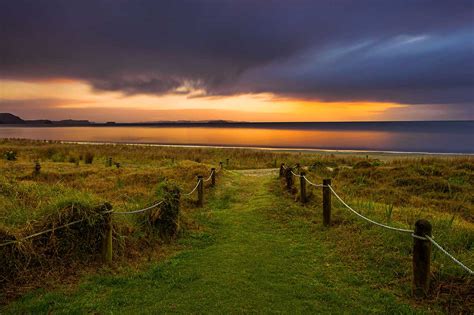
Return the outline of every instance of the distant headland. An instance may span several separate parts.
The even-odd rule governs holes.
[[[200,127],[223,128],[255,128],[295,130],[340,130],[353,131],[357,130],[368,131],[385,131],[410,132],[461,132],[465,133],[470,131],[474,132],[474,120],[440,121],[377,121],[333,122],[251,122],[219,120],[193,121],[184,120],[172,121],[130,122],[92,122],[88,120],[75,120],[71,119],[54,121],[45,119],[37,120],[25,120],[11,113],[0,113],[0,126],[37,127]]]
[[[0,113],[0,124],[19,125],[42,125],[47,126],[51,125],[68,126],[72,126],[70,125],[76,126],[91,125],[91,122],[87,120],[70,120],[72,119],[56,121],[41,119],[43,120],[25,120],[17,116],[10,113]]]
[[[74,119],[60,120],[56,121],[47,119],[29,120],[25,120],[11,113],[0,113],[0,124],[33,126],[92,126],[90,127],[99,126],[124,126],[169,125],[190,125],[197,124],[201,125],[214,124],[222,124],[235,123],[231,121],[221,120],[187,121],[189,120],[167,121],[141,122],[129,122],[127,123],[110,121],[106,122],[92,122],[88,120],[72,120]]]

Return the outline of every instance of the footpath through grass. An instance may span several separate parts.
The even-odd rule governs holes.
[[[284,197],[280,197],[272,191],[276,181],[276,172],[254,172],[229,172],[222,179],[203,209],[195,212],[196,220],[202,227],[201,231],[183,237],[180,241],[185,249],[169,259],[155,263],[145,270],[96,275],[88,277],[73,288],[59,288],[52,291],[42,290],[36,291],[9,305],[2,313],[112,313],[313,313],[414,313],[412,307],[408,305],[406,299],[397,298],[392,291],[377,286],[376,272],[357,270],[334,253],[331,243],[323,238],[324,230],[299,219],[292,221],[278,220],[278,213],[287,211],[291,206],[297,211],[301,206]]]

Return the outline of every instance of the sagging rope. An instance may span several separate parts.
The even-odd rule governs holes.
[[[30,235],[18,240],[14,240],[8,241],[4,243],[0,244],[0,248],[1,247],[12,244],[19,243],[28,239],[36,237],[50,232],[54,232],[54,231],[79,223],[85,220],[86,219],[81,219],[66,224],[58,227],[56,227]]]
[[[301,175],[299,175],[293,172],[293,170],[290,170],[290,171],[294,176],[299,177],[305,177]]]
[[[436,242],[435,242],[433,238],[427,235],[425,235],[426,240],[427,239],[434,245],[443,253],[450,258],[450,259],[461,267],[469,273],[469,274],[474,275],[474,271],[469,268],[457,259],[448,252]]]
[[[202,178],[200,178],[197,183],[195,187],[188,193],[185,193],[181,195],[187,196],[192,194],[197,189],[199,185],[202,180]]]
[[[207,179],[203,180],[205,182],[209,181],[210,179],[211,181],[212,176],[213,176],[215,171],[213,169],[210,175]]]
[[[292,169],[289,171],[296,177],[304,178],[306,181],[308,183],[313,186],[318,187],[327,187],[326,185],[320,184],[316,184],[310,181],[305,175],[301,175],[294,173]],[[283,168],[285,169],[289,169],[287,168],[286,168],[283,164]]]
[[[132,214],[144,212],[152,209],[157,207],[163,203],[165,201],[163,200],[160,201],[146,208],[141,209],[132,211],[121,212],[117,212],[113,211],[112,213],[117,214]]]
[[[317,187],[328,187],[327,185],[321,184],[316,184],[312,182],[308,179],[307,178],[306,176],[302,176],[306,181],[307,182],[311,185]]]
[[[393,227],[377,222],[366,217],[356,211],[347,204],[335,191],[332,187],[331,185],[328,185],[331,191],[338,200],[347,208],[355,214],[361,218],[371,223],[384,228],[400,232],[409,233],[411,234],[415,231],[411,230],[398,228]]]
[[[473,271],[461,262],[448,252],[431,237],[427,235],[424,237],[419,236],[414,234],[414,231],[411,230],[392,227],[375,221],[368,218],[356,211],[352,208],[345,202],[340,197],[334,190],[331,185],[328,185],[331,191],[338,200],[346,207],[355,214],[361,218],[371,223],[384,228],[400,232],[408,233],[414,238],[425,240],[429,241],[438,248],[438,249],[471,275],[473,275],[474,273]]]

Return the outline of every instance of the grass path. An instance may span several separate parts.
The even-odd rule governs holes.
[[[183,237],[180,241],[187,248],[174,256],[141,271],[122,272],[116,275],[97,275],[88,277],[72,290],[37,291],[10,305],[6,311],[14,313],[21,312],[88,313],[294,313],[361,313],[413,313],[411,307],[402,303],[390,292],[376,287],[366,274],[342,263],[337,255],[332,254],[330,243],[317,236],[321,232],[302,222],[276,220],[275,216],[281,211],[293,207],[298,211],[298,205],[287,198],[278,198],[272,191],[276,172],[231,172],[221,181],[203,209],[195,214],[197,220],[205,229]]]

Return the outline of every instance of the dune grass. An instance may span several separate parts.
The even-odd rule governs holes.
[[[433,254],[433,296],[424,301],[414,301],[410,294],[412,238],[395,233],[382,231],[356,218],[333,200],[333,227],[322,228],[320,189],[308,188],[310,201],[302,207],[298,199],[298,180],[293,194],[286,192],[272,170],[281,163],[304,165],[308,177],[318,184],[324,178],[332,178],[334,187],[344,199],[365,215],[384,223],[409,228],[420,218],[427,218],[434,224],[433,233],[438,241],[469,266],[474,266],[474,212],[473,208],[474,160],[470,157],[444,157],[329,154],[278,152],[236,149],[152,147],[117,145],[80,145],[30,141],[4,140],[0,142],[0,151],[16,151],[17,161],[0,160],[0,226],[13,232],[57,209],[67,199],[92,204],[107,201],[118,211],[134,210],[156,201],[160,185],[167,182],[178,185],[185,193],[195,185],[197,175],[205,175],[222,160],[227,170],[216,189],[207,191],[205,208],[201,211],[195,208],[193,197],[182,197],[181,232],[177,241],[167,244],[144,228],[142,216],[124,216],[114,220],[123,248],[113,268],[77,266],[87,275],[74,277],[67,286],[55,285],[57,289],[33,291],[5,308],[5,312],[46,312],[50,310],[61,313],[80,312],[135,312],[150,313],[154,311],[190,313],[222,312],[371,313],[461,312],[474,306],[473,283],[462,271],[436,250]],[[41,164],[40,174],[33,174],[36,160]],[[109,156],[121,166],[108,166]],[[85,163],[86,154],[93,155],[90,165]]]
[[[23,298],[6,309],[7,313],[11,312],[98,313],[153,313],[157,311],[165,313],[356,313],[417,313],[422,311],[399,298],[382,283],[381,287],[373,286],[379,274],[378,270],[360,270],[334,254],[331,244],[319,235],[313,226],[302,220],[281,221],[281,214],[290,211],[298,211],[299,206],[275,194],[274,176],[254,177],[231,174],[200,213],[196,213],[196,221],[207,228],[199,232],[195,231],[180,241],[187,249],[162,262],[153,263],[143,271],[125,271],[118,274],[108,273],[87,277],[74,290],[38,291]]]

